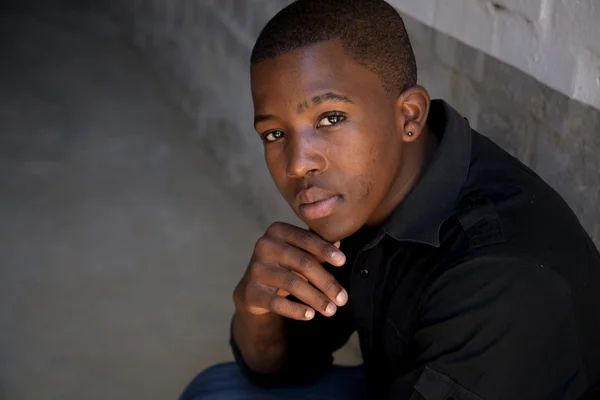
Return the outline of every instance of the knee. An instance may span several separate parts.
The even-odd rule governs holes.
[[[235,363],[225,363],[216,365],[208,368],[202,372],[191,381],[181,396],[179,400],[218,400],[230,398],[231,394],[236,393],[243,392],[248,389],[248,384]]]

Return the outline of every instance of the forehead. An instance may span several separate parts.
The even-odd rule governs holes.
[[[345,53],[342,41],[329,41],[298,49],[285,53],[275,58],[262,61],[253,66],[251,70],[251,83],[253,100],[256,108],[268,107],[276,103],[301,99],[319,92],[332,91],[357,98],[377,96],[385,94],[381,81],[377,75],[355,61]]]

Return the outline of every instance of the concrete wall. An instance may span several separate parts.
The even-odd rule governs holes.
[[[475,48],[493,56],[535,77],[549,86],[569,96],[600,109],[600,24],[600,3],[595,0],[479,0],[390,0],[398,9],[414,18]]]
[[[289,219],[292,215],[275,190],[263,162],[262,145],[252,130],[252,106],[249,91],[249,56],[253,42],[266,21],[290,0],[190,0],[186,1],[150,0],[103,0],[110,4],[114,15],[126,29],[126,37],[160,72],[170,87],[170,95],[196,123],[197,133],[221,163],[216,167],[225,169],[230,179],[229,186],[263,225],[276,218]],[[442,97],[468,117],[472,125],[532,167],[566,198],[596,242],[600,244],[600,211],[597,205],[600,198],[600,112],[555,90],[516,68],[407,16],[406,21],[417,55],[421,83],[429,89],[433,97]],[[585,17],[596,12],[593,1],[579,1],[571,10],[559,2],[506,1],[485,10],[495,17],[493,26],[498,32],[511,31],[514,37],[492,34],[492,48],[503,54],[513,46],[518,54],[525,54],[520,42],[531,40],[518,28],[511,28],[508,10],[520,5],[525,8],[515,8],[518,17],[532,21],[535,15],[541,16],[534,25],[536,30],[544,14],[542,5],[555,4],[557,11],[581,16],[578,35],[571,40],[590,50],[597,31]],[[484,31],[465,27],[472,21],[475,27],[483,22],[467,13],[456,23],[473,42],[479,40]],[[479,0],[435,1],[440,26],[445,14],[457,11],[451,8],[442,12],[439,8],[450,4],[485,3]],[[394,2],[413,14],[434,1],[407,1]],[[554,32],[559,37],[567,37],[564,19],[555,17]],[[553,46],[540,49],[536,57],[554,57]],[[573,70],[558,64],[556,74],[571,74]],[[544,43],[552,43],[552,36],[543,36]],[[581,58],[574,61],[578,65],[585,65]],[[540,4],[538,12],[532,3]],[[542,43],[541,35],[534,43]]]

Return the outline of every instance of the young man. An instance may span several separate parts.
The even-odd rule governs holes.
[[[299,0],[278,13],[261,32],[252,53],[251,80],[256,130],[263,141],[267,165],[280,192],[309,230],[275,222],[258,241],[246,273],[234,292],[236,311],[232,325],[232,343],[237,364],[221,365],[205,371],[188,388],[183,399],[382,399],[600,399],[600,255],[565,202],[533,172],[470,127],[467,121],[443,101],[431,101],[426,90],[418,85],[414,54],[401,18],[384,0]],[[357,329],[365,368],[331,367],[332,355]]]

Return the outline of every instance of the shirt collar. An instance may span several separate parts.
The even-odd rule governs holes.
[[[443,100],[433,100],[431,105],[427,123],[432,130],[440,134],[441,140],[435,155],[430,164],[417,184],[381,227],[377,242],[384,233],[399,241],[406,241],[417,242],[439,247],[440,243],[439,233],[443,222],[452,215],[463,185],[466,180],[469,169],[471,154],[471,129],[467,120]]]

